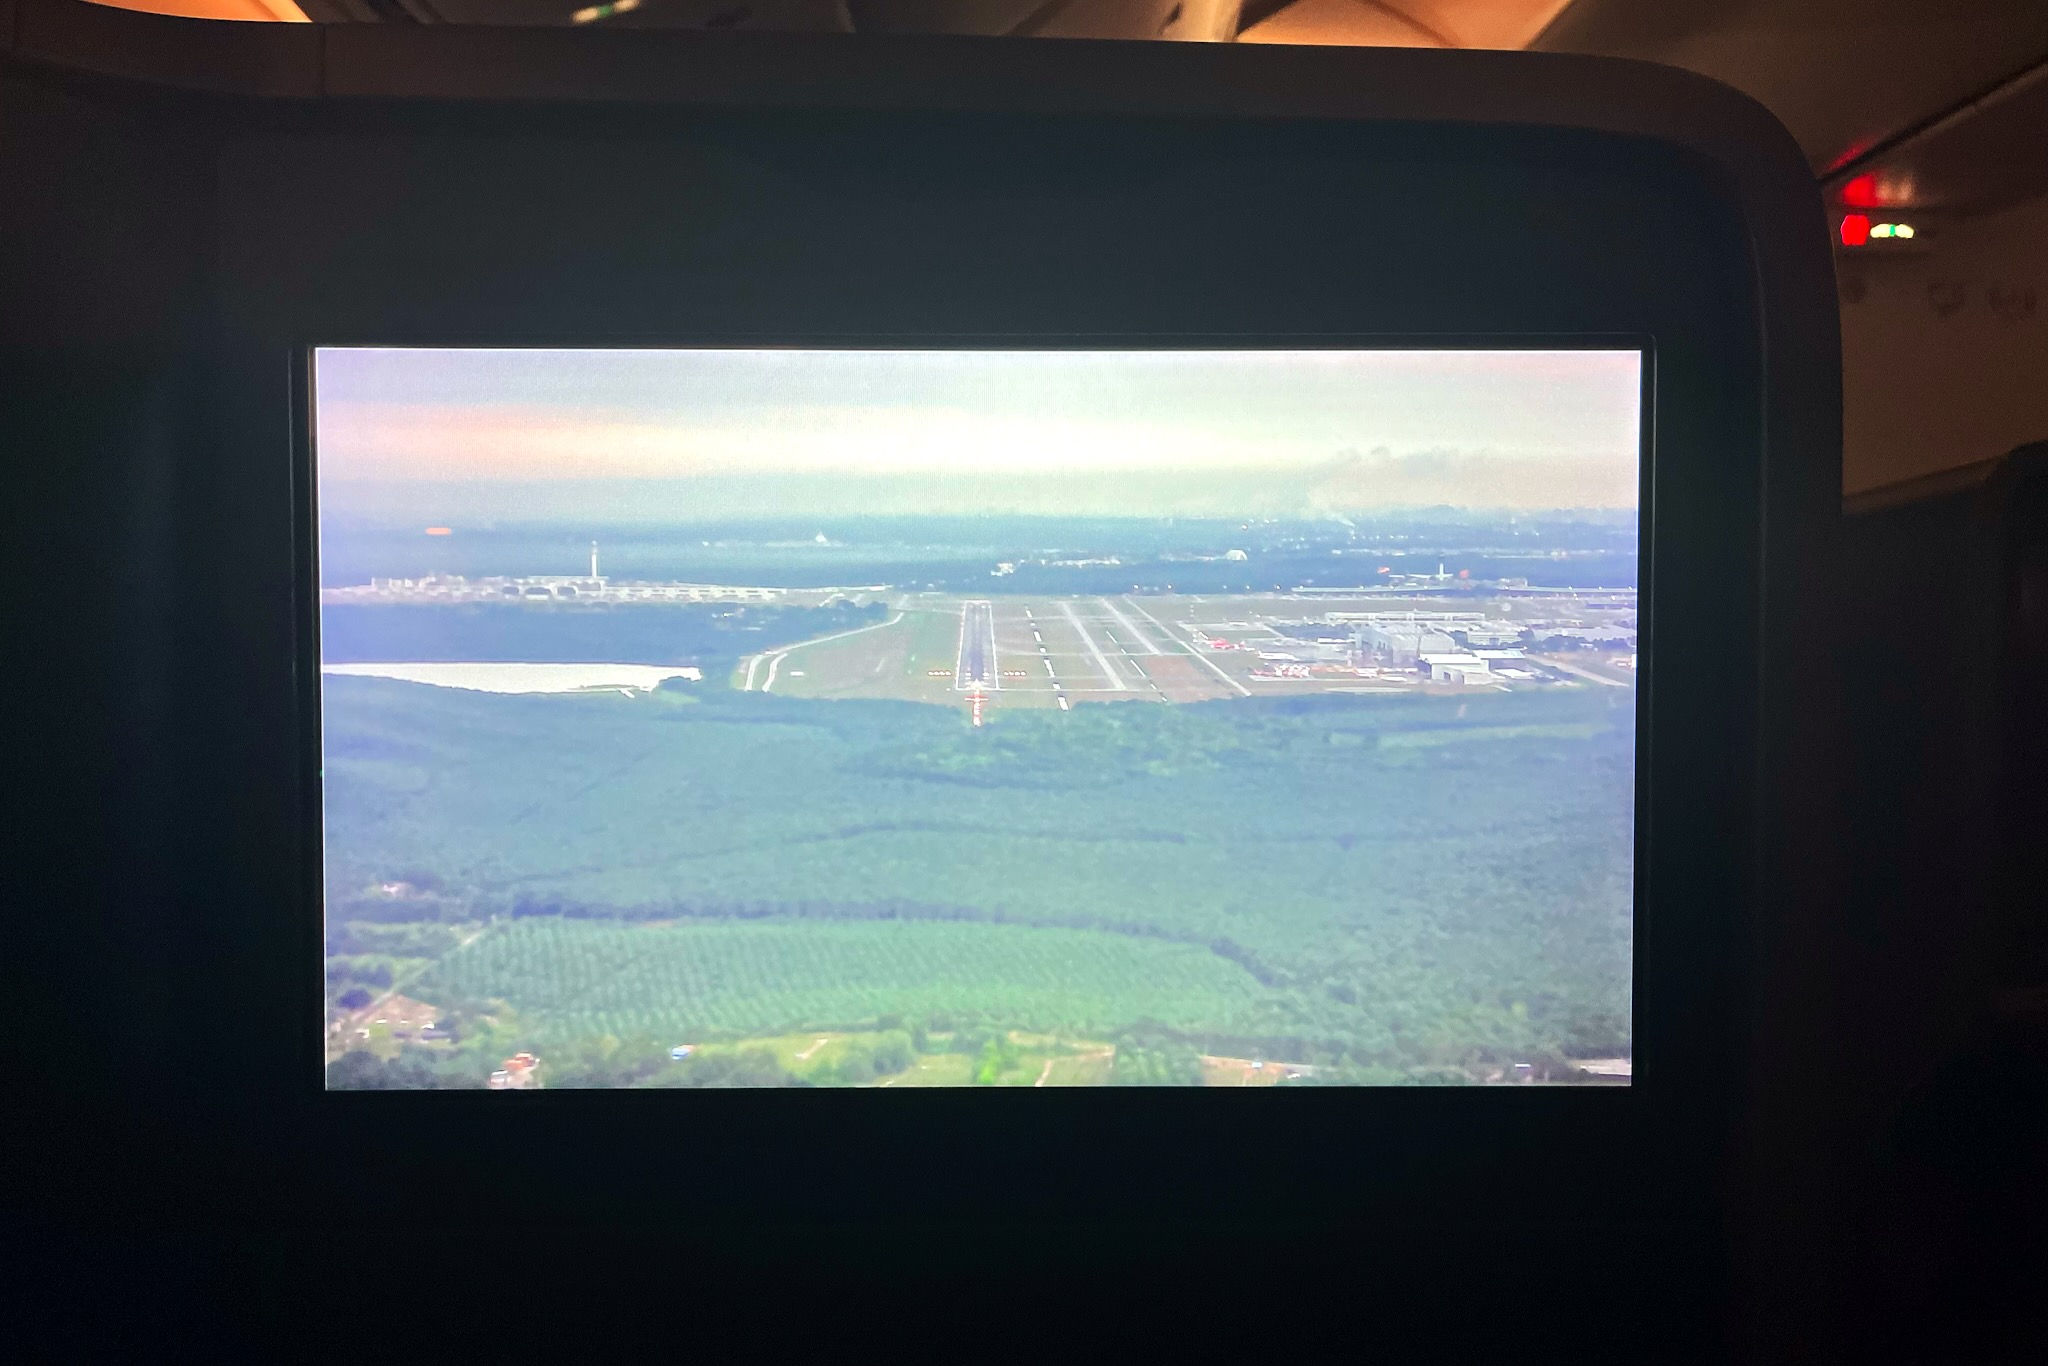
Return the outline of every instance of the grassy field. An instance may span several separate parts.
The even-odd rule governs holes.
[[[893,1087],[954,1087],[971,1085],[973,1081],[975,1059],[963,1054],[920,1055],[908,1071],[885,1080],[881,1085]]]
[[[781,1066],[796,1072],[838,1061],[856,1038],[863,1036],[841,1031],[803,1030],[787,1034],[754,1035],[746,1038],[744,1046],[750,1048],[765,1048]],[[715,1043],[698,1042],[694,1046],[698,1052],[708,1055],[735,1050],[743,1045],[735,1042]]]
[[[1044,1085],[1063,1086],[1085,1086],[1106,1084],[1112,1077],[1115,1065],[1113,1050],[1105,1048],[1078,1055],[1049,1058]]]
[[[756,674],[756,687],[789,697],[832,699],[895,699],[965,707],[966,699],[952,688],[960,625],[958,604],[923,603],[911,598],[891,623],[856,635],[798,648],[785,655],[771,690],[765,687],[765,669]]]

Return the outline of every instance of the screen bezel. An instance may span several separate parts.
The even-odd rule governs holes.
[[[341,201],[312,217],[285,195],[364,174],[358,151],[391,148],[417,177],[431,165],[450,177],[474,127],[436,144],[410,110],[402,127],[371,120],[285,171],[259,138],[236,161],[238,213],[298,225],[320,266],[272,256],[228,297],[227,367],[247,466],[285,419],[272,396],[309,383],[310,345],[512,346],[1020,344],[1352,344],[1629,346],[1644,353],[1643,437],[1654,453],[1655,493],[1639,508],[1641,613],[1657,617],[1657,707],[1639,707],[1635,965],[1634,1044],[1658,1061],[1627,1102],[1580,1102],[1539,1087],[1505,1107],[1458,1088],[1317,1088],[1244,1105],[1177,1088],[1117,1088],[1123,1100],[980,1105],[935,1088],[926,1102],[821,1112],[781,1090],[702,1112],[711,1125],[615,1091],[541,1094],[512,1109],[460,1092],[315,1101],[317,1027],[275,1041],[267,1071],[303,1134],[306,1188],[338,1219],[426,1203],[465,1220],[533,1216],[648,1227],[667,1219],[802,1220],[817,1212],[808,1192],[772,1180],[785,1163],[831,1173],[834,1212],[862,1217],[1072,1219],[1104,1205],[1126,1218],[1186,1219],[1185,1189],[1233,1152],[1265,1153],[1273,1191],[1208,1191],[1208,1210],[1241,1219],[1506,1218],[1485,1200],[1486,1183],[1536,1155],[1572,1190],[1560,1217],[1706,1218],[1741,1076],[1742,957],[1755,901],[1763,695],[1772,688],[1766,569],[1797,478],[1782,464],[1750,278],[1755,262],[1728,187],[1707,163],[1655,143],[1577,133],[1251,121],[1216,126],[1137,120],[1113,155],[1060,159],[1092,121],[859,116],[834,122],[824,149],[808,116],[665,118],[621,155],[652,174],[675,147],[746,148],[740,204],[804,184],[841,210],[834,241],[853,231],[876,268],[814,281],[822,225],[755,235],[766,211],[666,189],[654,203],[616,188],[625,246],[563,250],[552,218],[476,244],[476,259],[394,254],[407,224],[445,224],[454,200],[380,168],[367,184],[423,194],[422,209],[371,227]],[[1248,165],[1285,183],[1255,210],[1296,202],[1321,225],[1301,269],[1327,268],[1327,288],[1187,287],[1061,237],[1108,188],[1118,157],[1154,154],[1213,170],[1198,191],[1205,204]],[[1395,255],[1333,256],[1356,185],[1390,183],[1329,174],[1380,161],[1428,183]],[[647,1161],[683,1142],[693,1164],[761,1174],[757,1182],[648,1188],[628,1169],[565,1169],[595,1124]],[[932,139],[947,158],[1011,143],[1031,151],[1018,189],[947,177],[910,149]],[[1506,166],[1531,199],[1529,214],[1459,215],[1467,165]],[[318,962],[318,915],[261,931],[265,964]],[[316,851],[303,809],[268,819],[300,884]],[[740,269],[666,234],[677,215],[749,250]],[[965,1188],[968,1152],[1031,1171],[1001,1190]],[[1161,226],[1165,205],[1143,186],[1117,202],[1125,231]],[[477,1160],[416,1164],[409,1137],[419,1127]],[[837,138],[857,136],[887,172],[878,184],[848,170]],[[268,994],[279,1022],[310,1008],[296,972]],[[927,224],[934,210],[991,229],[962,248]],[[551,1181],[505,1189],[530,1154],[554,1159]],[[822,1112],[833,1115],[834,1154],[823,1158],[804,1141]],[[511,128],[556,126],[506,110],[487,137],[508,148]],[[889,240],[880,227],[902,194],[920,215]],[[930,1190],[919,1156],[937,1150],[954,1177]],[[595,111],[569,123],[578,135],[615,126]],[[998,248],[1022,254],[1014,272],[989,269]],[[294,630],[306,619],[293,590],[280,593]],[[295,546],[280,523],[271,565]]]
[[[1654,640],[1655,342],[1647,334],[1414,334],[891,333],[796,336],[723,335],[556,343],[509,343],[499,334],[487,342],[409,339],[403,343],[325,340],[298,344],[293,390],[293,466],[298,488],[294,537],[297,640],[293,671],[299,682],[301,830],[319,832],[309,856],[301,860],[308,906],[317,908],[310,939],[307,1039],[314,1042],[315,1087],[322,1095],[364,1097],[377,1093],[326,1088],[324,970],[327,918],[325,872],[324,744],[321,685],[317,359],[320,350],[681,351],[779,350],[1012,352],[1397,351],[1528,352],[1621,351],[1638,356],[1636,541],[1638,616],[1631,865],[1632,934],[1630,969],[1631,1078],[1628,1085],[1560,1087],[1568,1091],[1634,1092],[1643,1084],[1632,1074],[1645,909],[1654,899],[1645,895],[1650,844],[1651,712],[1657,671]],[[693,1106],[688,1098],[712,1093],[664,1088],[553,1091],[552,1096],[614,1094],[661,1097],[629,1104]],[[1422,1087],[1309,1088],[1297,1095],[1327,1095],[1333,1091],[1408,1094]],[[995,1088],[929,1088],[941,1095],[973,1094]],[[1104,1096],[1131,1094],[1121,1087],[1075,1088]],[[713,1101],[711,1112],[723,1112],[727,1103]],[[1216,1088],[1183,1087],[1175,1090],[1209,1092]],[[1474,1089],[1524,1091],[1519,1086]]]

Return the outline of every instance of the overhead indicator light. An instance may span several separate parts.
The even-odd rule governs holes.
[[[1871,235],[1871,222],[1868,215],[1858,213],[1845,215],[1840,223],[1840,240],[1844,246],[1860,246],[1865,244]]]
[[[1893,225],[1893,237],[1901,239],[1911,239],[1915,234],[1911,225],[1901,223]]]
[[[1872,173],[1865,173],[1853,177],[1842,185],[1840,195],[1842,203],[1849,206],[1867,208],[1880,206],[1876,176]]]
[[[612,3],[594,5],[574,11],[571,16],[572,24],[586,24],[618,14],[629,13],[639,8],[641,0],[612,0]]]
[[[1891,238],[1894,233],[1894,225],[1889,223],[1880,223],[1872,226],[1869,230],[1868,237],[1875,239]]]

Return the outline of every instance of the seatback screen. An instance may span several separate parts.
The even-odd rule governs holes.
[[[314,358],[327,1085],[329,1089],[1516,1085],[1627,1084],[1631,1051],[1643,358],[1636,349],[318,349]]]

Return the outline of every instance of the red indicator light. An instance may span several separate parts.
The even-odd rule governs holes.
[[[1840,225],[1840,240],[1844,246],[1862,246],[1869,240],[1871,221],[1867,214],[1845,214]]]
[[[1874,173],[1865,173],[1852,178],[1842,185],[1840,193],[1841,202],[1847,206],[1864,208],[1879,207],[1880,203],[1876,177]]]

